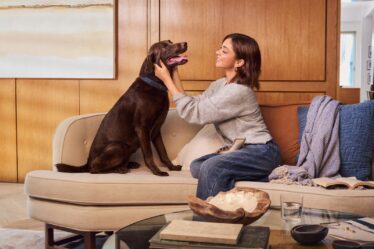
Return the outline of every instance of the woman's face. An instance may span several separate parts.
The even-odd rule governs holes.
[[[227,38],[229,39],[224,40],[221,47],[216,51],[217,58],[216,59],[216,67],[226,69],[232,69],[235,67],[236,63],[237,62],[235,53],[233,49],[231,38]]]

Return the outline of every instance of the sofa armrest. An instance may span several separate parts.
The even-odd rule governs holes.
[[[57,163],[63,163],[78,166],[85,164],[87,160],[89,151],[93,140],[102,121],[106,113],[95,113],[83,115],[73,116],[62,121],[56,129],[53,139],[52,159],[53,167]]]

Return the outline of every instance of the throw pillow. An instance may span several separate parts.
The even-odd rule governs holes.
[[[307,116],[308,111],[309,107],[307,106],[300,106],[299,108],[298,106],[297,112],[299,128],[299,132],[298,141],[300,145],[301,141],[302,135],[305,129]]]
[[[343,176],[355,176],[361,180],[366,180],[370,177],[371,171],[371,163],[373,158],[374,146],[374,101],[368,101],[358,104],[341,106],[340,115],[340,129],[339,133],[340,139],[340,149],[341,163],[340,174]]]
[[[297,117],[297,108],[301,105],[306,105],[304,104],[287,104],[285,105],[261,105],[261,112],[265,123],[272,137],[279,147],[283,165],[284,164],[291,165],[296,165],[296,157],[299,151],[299,144],[298,139],[299,133],[299,129]]]
[[[354,176],[361,180],[366,180],[370,177],[371,171],[371,164],[373,159],[374,147],[374,101],[367,101],[359,104],[347,105],[342,105],[340,112],[340,124],[339,128],[340,148],[341,165],[340,166],[340,174],[344,177]],[[300,132],[299,137],[301,137],[305,128],[308,107],[298,107],[299,130]]]
[[[213,153],[223,146],[223,142],[221,138],[212,124],[208,124],[203,127],[195,136],[189,143],[184,146],[173,161],[173,163],[183,165],[182,170],[189,170],[190,165],[192,161],[202,156]]]

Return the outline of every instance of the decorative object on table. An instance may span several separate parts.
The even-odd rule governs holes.
[[[347,240],[334,240],[332,244],[333,245],[333,249],[374,249],[374,242],[365,243],[361,243],[353,241]]]
[[[334,240],[332,244],[333,245],[333,249],[359,249],[361,248],[359,243],[351,241],[343,240]]]
[[[285,194],[280,194],[281,214],[282,219],[287,221],[296,222],[300,221],[301,220],[303,205],[303,195],[298,193],[283,193]]]
[[[328,228],[324,226],[314,224],[310,225],[305,224],[301,225],[298,225],[292,228],[291,233],[291,235],[298,243],[306,245],[311,245],[316,244],[323,240],[326,236],[328,233]]]
[[[184,241],[204,242],[213,243],[218,243],[230,245],[234,245],[237,244],[243,225],[241,224],[224,224],[208,222],[197,221],[181,220],[177,219],[172,221],[165,227],[164,227],[160,233],[160,238],[162,239]]]
[[[189,206],[193,212],[201,216],[210,221],[218,222],[233,223],[249,224],[260,218],[268,209],[271,202],[268,194],[265,192],[258,189],[245,187],[236,187],[229,191],[219,193],[214,197],[210,197],[205,201],[193,196],[189,196],[188,201]]]
[[[326,225],[329,229],[329,236],[336,239],[353,240],[357,242],[361,242],[363,243],[370,242],[374,242],[374,218],[364,217],[365,218],[353,219],[340,222],[330,223]]]
[[[163,228],[158,232],[149,240],[150,244],[150,249],[173,249],[177,248],[192,249],[207,249],[211,248],[220,249],[267,249],[269,240],[270,230],[268,227],[252,226],[245,226],[242,230],[238,241],[236,245],[231,245],[216,243],[193,242],[189,241],[166,240],[160,238],[160,234],[164,230]],[[218,223],[211,223],[218,225],[225,225]],[[169,225],[165,225],[165,229],[166,227]]]

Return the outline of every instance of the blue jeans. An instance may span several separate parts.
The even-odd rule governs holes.
[[[193,177],[198,179],[198,183],[196,196],[204,200],[210,196],[214,196],[221,191],[227,191],[233,188],[236,181],[268,181],[268,176],[272,171],[272,170],[280,165],[281,159],[278,146],[272,141],[265,144],[246,144],[240,149],[233,152],[221,155],[216,153],[206,155],[194,160],[190,166],[190,170]]]

